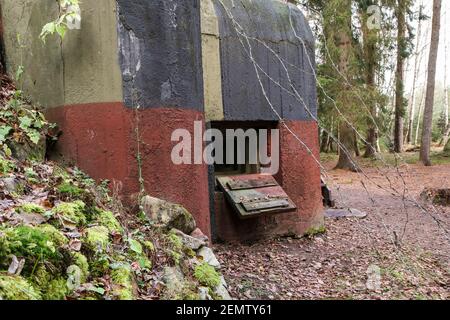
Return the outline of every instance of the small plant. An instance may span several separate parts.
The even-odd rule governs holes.
[[[323,226],[317,227],[312,227],[305,232],[305,237],[310,238],[312,238],[321,234],[327,233],[326,232],[326,227],[322,225]]]
[[[220,283],[221,282],[220,277],[217,271],[211,266],[205,262],[205,263],[202,264],[197,266],[194,271],[194,276],[200,283],[201,284],[206,286],[210,288],[216,288]]]
[[[83,195],[85,191],[69,182],[65,181],[57,187],[58,194],[59,193],[63,195],[72,198],[77,198]]]
[[[40,35],[40,39],[45,43],[47,37],[56,33],[63,39],[68,29],[78,29],[81,21],[81,12],[79,4],[79,0],[59,0],[60,8],[61,8],[59,17],[55,20],[48,23],[43,27]]]
[[[14,170],[15,166],[12,162],[0,156],[0,174],[7,174]]]

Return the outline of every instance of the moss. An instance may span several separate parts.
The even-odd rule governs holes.
[[[65,300],[66,296],[69,294],[69,290],[67,286],[67,280],[63,278],[58,278],[50,281],[45,289],[45,291],[42,295],[43,300]]]
[[[1,156],[0,157],[0,174],[7,174],[14,170],[15,166],[12,162],[6,159]]]
[[[182,254],[178,252],[171,250],[170,249],[169,254],[170,256],[175,264],[175,265],[179,265],[182,257]]]
[[[316,236],[322,234],[326,233],[326,228],[323,224],[322,226],[316,227],[312,227],[305,232],[305,237],[311,238]]]
[[[81,280],[80,278],[81,283],[82,283],[86,282],[89,276],[89,264],[87,258],[82,254],[78,252],[73,252],[72,254],[72,258],[73,264],[79,267],[81,271]]]
[[[133,289],[133,275],[130,266],[122,266],[112,271],[111,275],[113,282],[113,294],[120,300],[134,300]]]
[[[110,260],[108,256],[104,254],[96,254],[91,261],[92,261],[90,264],[89,269],[93,277],[101,277],[109,271],[110,267]]]
[[[146,240],[147,241],[143,241],[143,244],[146,249],[151,252],[154,252],[155,250],[154,244],[150,241]]]
[[[0,298],[4,300],[40,300],[41,296],[39,292],[25,279],[19,276],[0,275]]]
[[[200,284],[207,286],[210,288],[214,288],[218,286],[221,282],[219,273],[215,270],[215,268],[206,263],[203,263],[203,264],[196,266],[194,272],[194,277],[198,280]]]
[[[65,181],[57,187],[57,190],[60,194],[74,198],[76,198],[82,196],[85,192],[84,190],[70,183]]]
[[[28,262],[47,260],[58,260],[62,257],[57,250],[51,236],[48,232],[43,231],[36,227],[23,226],[19,226],[14,228],[8,228],[0,232],[3,234],[0,238],[0,257],[4,257],[13,254],[19,257],[25,257]]]
[[[168,239],[170,243],[173,250],[177,252],[181,252],[183,249],[183,243],[181,238],[174,233],[171,232],[168,236]]]
[[[42,206],[32,203],[25,203],[20,206],[17,211],[25,213],[29,213],[29,214],[33,213],[40,214],[44,214],[45,210]]]
[[[109,239],[109,231],[106,227],[102,226],[95,226],[87,229],[86,228],[85,241],[86,245],[93,250],[98,251],[102,251],[106,250],[110,242]]]
[[[68,244],[68,240],[64,234],[53,226],[48,224],[45,224],[35,227],[39,230],[45,234],[50,238],[52,242],[59,246],[62,246]]]
[[[86,224],[86,217],[84,213],[85,206],[84,202],[80,201],[76,201],[74,202],[68,202],[70,203],[64,202],[59,204],[53,208],[52,213],[59,216],[65,220],[72,222],[78,226],[82,226],[82,225]]]
[[[106,227],[111,232],[123,233],[124,230],[119,222],[111,211],[106,211],[98,209],[97,208],[97,212],[95,216],[95,222],[99,223],[101,225]]]

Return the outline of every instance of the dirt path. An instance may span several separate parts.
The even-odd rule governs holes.
[[[431,214],[424,213],[413,202],[403,201],[402,193],[418,197],[425,187],[450,187],[450,164],[428,168],[416,165],[394,169],[384,169],[366,168],[365,173],[373,183],[359,174],[340,171],[331,171],[332,186],[338,206],[355,208],[369,213],[366,219],[326,219],[327,232],[312,239],[278,239],[250,245],[217,245],[216,249],[232,294],[239,299],[327,299],[331,298],[354,299],[450,299],[450,283],[449,277],[450,255],[450,241],[443,229],[450,227],[450,208],[425,206]]]

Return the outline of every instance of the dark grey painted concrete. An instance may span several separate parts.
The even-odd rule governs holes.
[[[305,102],[304,104],[274,83],[264,74],[260,72],[262,82],[272,104],[282,118],[293,120],[312,120],[304,105],[316,116],[317,112],[317,100],[316,84],[307,54],[315,69],[314,38],[308,24],[300,10],[293,6],[289,7],[277,1],[269,0],[214,0],[215,8],[219,18],[222,71],[223,100],[225,120],[239,121],[244,120],[278,120],[263,94],[254,66],[249,57],[249,47],[245,38],[239,37],[228,12],[223,7],[223,3],[248,36],[262,40],[284,60],[294,87]],[[273,79],[294,94],[293,90],[290,86],[286,72],[277,58],[267,47],[255,40],[249,40],[252,54],[258,65]],[[302,38],[306,47],[294,34]],[[290,15],[293,22],[294,32],[290,23]],[[239,39],[244,42],[245,50],[242,44]]]
[[[142,108],[173,107],[203,111],[203,88],[201,56],[200,5],[198,0],[117,0],[119,15],[119,29],[120,61],[123,75],[124,97],[127,106],[132,106],[138,103]]]

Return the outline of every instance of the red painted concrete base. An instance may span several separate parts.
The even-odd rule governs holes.
[[[126,107],[121,103],[100,103],[93,104],[67,106],[47,110],[46,114],[49,120],[58,124],[63,132],[57,147],[57,152],[64,160],[73,162],[95,179],[109,179],[118,185],[125,201],[129,201],[130,197],[139,192],[139,168],[137,160],[138,139],[140,142],[142,165],[142,173],[144,180],[146,192],[155,197],[184,205],[193,215],[199,227],[207,236],[211,237],[207,165],[174,165],[171,160],[171,150],[176,143],[171,141],[172,132],[179,128],[187,129],[193,136],[194,126],[194,121],[204,121],[203,113],[197,111],[171,108],[142,109],[137,112]],[[139,138],[135,129],[139,127]]]
[[[215,196],[215,215],[217,239],[230,242],[237,241],[250,241],[284,235],[303,235],[309,228],[323,224],[323,211],[320,178],[320,168],[308,151],[284,126],[280,124],[280,171],[275,178],[298,207],[296,212],[284,213],[245,220],[240,220],[237,215],[223,199],[223,194],[218,192]],[[301,121],[286,121],[287,126],[312,150],[315,157],[319,160],[318,131],[317,124],[313,122]]]

